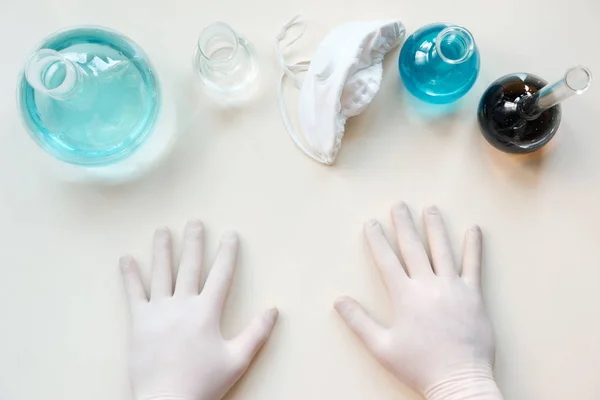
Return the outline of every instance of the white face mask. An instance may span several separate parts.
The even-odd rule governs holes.
[[[280,109],[285,126],[296,145],[307,155],[318,162],[329,165],[333,164],[340,148],[346,122],[348,118],[362,113],[378,92],[382,78],[382,62],[385,55],[404,38],[405,28],[399,21],[356,22],[343,24],[329,33],[319,46],[311,62],[305,61],[294,64],[286,64],[282,51],[296,42],[304,33],[306,24],[300,16],[296,16],[283,27],[276,40],[276,49],[283,72],[278,90]],[[304,140],[296,132],[289,118],[283,98],[282,85],[285,75],[291,78],[300,90],[299,109],[299,119]],[[288,30],[295,24],[302,25],[302,31],[282,48],[281,43]],[[296,74],[305,71],[306,76],[303,82]]]

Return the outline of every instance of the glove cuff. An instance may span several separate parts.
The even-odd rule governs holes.
[[[490,366],[485,368],[469,369],[454,373],[449,377],[425,390],[424,395],[427,400],[503,400],[502,395],[494,379],[492,367]]]
[[[136,400],[198,400],[196,399],[184,396],[173,394],[160,394],[156,395],[139,397],[136,397]]]

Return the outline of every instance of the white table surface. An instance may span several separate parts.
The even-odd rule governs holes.
[[[529,71],[550,80],[560,77],[566,68],[580,62],[600,76],[600,3],[596,0],[476,1],[337,0],[273,1],[108,0],[100,2],[73,0],[5,0],[0,7],[0,27],[3,56],[0,68],[0,392],[1,400],[130,399],[126,373],[126,309],[116,262],[120,254],[131,251],[148,268],[152,230],[166,224],[176,232],[177,244],[186,218],[196,215],[205,221],[208,231],[208,252],[213,256],[220,233],[235,228],[242,236],[241,260],[222,329],[231,336],[266,306],[277,305],[283,313],[270,342],[228,399],[292,400],[309,399],[383,400],[419,398],[379,367],[337,318],[330,305],[338,294],[352,294],[385,320],[389,315],[389,303],[376,271],[367,254],[361,233],[363,220],[376,216],[389,227],[388,211],[391,203],[404,198],[419,214],[422,207],[435,202],[444,212],[458,250],[464,228],[475,221],[483,227],[486,239],[485,296],[497,333],[497,379],[508,400],[599,399],[600,377],[600,91],[598,87],[564,105],[563,123],[550,151],[538,158],[507,156],[491,149],[477,131],[475,112],[477,99],[492,80],[508,72]],[[48,178],[32,162],[39,153],[20,125],[14,95],[17,74],[28,51],[45,35],[64,26],[89,23],[110,26],[135,39],[163,69],[164,76],[176,93],[181,138],[167,163],[140,181],[121,188],[74,187]],[[395,52],[387,61],[382,90],[367,112],[351,122],[336,166],[324,167],[303,156],[287,137],[279,116],[275,92],[278,73],[272,42],[281,25],[299,11],[309,18],[309,31],[290,57],[307,58],[328,30],[344,21],[398,17],[410,32],[427,23],[442,19],[464,25],[472,31],[482,54],[482,74],[465,111],[450,119],[431,123],[411,116],[401,90]],[[262,99],[234,113],[219,112],[201,95],[190,70],[191,54],[200,28],[216,20],[226,21],[256,44],[265,81]],[[294,92],[288,90],[292,108]]]

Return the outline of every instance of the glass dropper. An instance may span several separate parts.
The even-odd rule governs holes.
[[[589,87],[592,80],[592,75],[590,70],[582,65],[568,69],[563,78],[553,84],[546,85],[532,96],[525,98],[517,105],[520,115],[527,120],[532,120],[537,118],[544,111],[554,106],[575,95],[583,94]]]

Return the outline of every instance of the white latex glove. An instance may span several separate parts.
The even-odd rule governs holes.
[[[121,257],[120,264],[131,312],[131,345],[129,369],[131,384],[136,400],[220,400],[244,373],[255,355],[270,335],[278,314],[277,309],[271,309],[253,321],[239,336],[232,340],[225,340],[220,333],[220,319],[237,260],[238,238],[234,232],[224,235],[214,264],[202,290],[203,226],[199,221],[190,221],[186,226],[176,285],[173,285],[173,258],[170,232],[166,228],[158,229],[154,236],[153,263],[150,296],[146,295],[137,265],[131,256]]]
[[[385,327],[374,321],[355,300],[346,297],[336,300],[335,308],[350,328],[364,343],[381,364],[396,376],[430,400],[497,400],[502,398],[493,377],[494,349],[493,331],[483,305],[481,282],[482,258],[482,237],[480,227],[474,226],[466,231],[461,276],[457,271],[451,247],[441,215],[435,206],[426,209],[423,216],[431,255],[431,263],[406,204],[400,203],[391,209],[402,263],[390,246],[380,224],[376,221],[367,222],[364,227],[365,236],[393,304],[394,318],[392,326]]]

